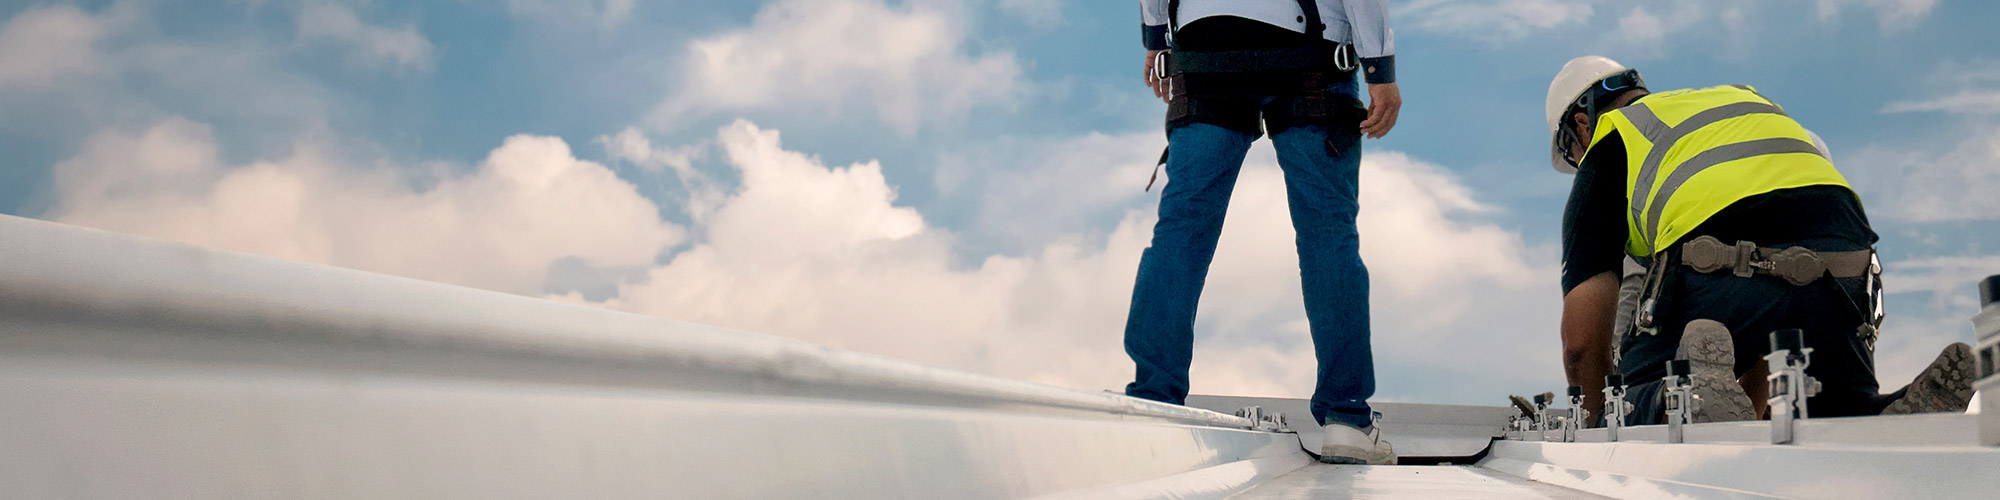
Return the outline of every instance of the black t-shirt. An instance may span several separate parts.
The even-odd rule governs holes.
[[[1821,185],[1779,190],[1738,200],[1697,227],[1682,240],[1708,235],[1727,243],[1750,240],[1761,246],[1802,245],[1820,251],[1849,251],[1870,248],[1879,238],[1870,227],[1860,203],[1851,190],[1840,186]],[[1565,295],[1586,280],[1606,272],[1621,272],[1628,229],[1626,180],[1628,163],[1623,145],[1615,131],[1591,148],[1575,176],[1563,220],[1563,291]]]

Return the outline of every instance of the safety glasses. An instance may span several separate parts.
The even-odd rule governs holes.
[[[1608,76],[1587,89],[1564,111],[1558,124],[1559,149],[1562,154],[1562,159],[1573,167],[1577,167],[1577,161],[1571,159],[1573,149],[1583,147],[1583,138],[1577,136],[1568,119],[1578,113],[1583,113],[1591,118],[1594,129],[1598,117],[1618,95],[1629,89],[1641,89],[1646,88],[1643,79],[1635,69]]]

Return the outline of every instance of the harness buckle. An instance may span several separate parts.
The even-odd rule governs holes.
[[[1351,72],[1355,70],[1359,67],[1358,60],[1351,44],[1345,43],[1339,43],[1334,50],[1334,68],[1343,73]]]

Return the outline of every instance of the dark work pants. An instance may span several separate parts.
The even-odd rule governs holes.
[[[1807,374],[1822,382],[1824,391],[1806,402],[1811,417],[1875,415],[1902,394],[1879,395],[1871,350],[1856,332],[1866,317],[1866,278],[1824,278],[1804,286],[1795,286],[1777,277],[1762,275],[1744,278],[1726,272],[1702,274],[1682,266],[1673,266],[1663,287],[1657,313],[1661,326],[1656,336],[1630,331],[1622,341],[1619,371],[1631,385],[1626,397],[1636,408],[1627,418],[1627,425],[1662,424],[1664,363],[1675,358],[1685,324],[1698,318],[1721,322],[1733,335],[1736,358],[1734,373],[1738,377],[1758,365],[1771,350],[1769,336],[1772,331],[1794,328],[1804,329],[1805,345],[1813,349]]]

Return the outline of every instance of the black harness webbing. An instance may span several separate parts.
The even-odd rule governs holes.
[[[1321,70],[1328,68],[1351,68],[1351,57],[1345,57],[1347,51],[1338,46],[1330,49],[1322,44],[1307,47],[1241,50],[1237,51],[1175,51],[1166,59],[1170,66],[1161,72],[1169,75],[1181,73],[1240,73]]]
[[[1315,0],[1297,0],[1305,23],[1306,46],[1227,51],[1185,51],[1177,49],[1178,14],[1179,0],[1168,1],[1169,32],[1174,34],[1176,50],[1156,61],[1155,77],[1168,80],[1171,89],[1166,123],[1168,132],[1182,124],[1198,121],[1240,131],[1262,134],[1267,127],[1272,134],[1292,125],[1334,123],[1365,114],[1358,100],[1326,91],[1326,87],[1342,76],[1351,81],[1358,62],[1350,45],[1324,41],[1326,28]],[[1292,74],[1296,76],[1252,76],[1253,84],[1241,79],[1209,80],[1197,82],[1201,88],[1190,92],[1187,75],[1252,74],[1256,73]],[[1164,150],[1145,189],[1149,191],[1169,156]],[[1342,154],[1331,138],[1326,146],[1330,155]],[[1280,99],[1260,107],[1258,103],[1262,96],[1276,96]]]

